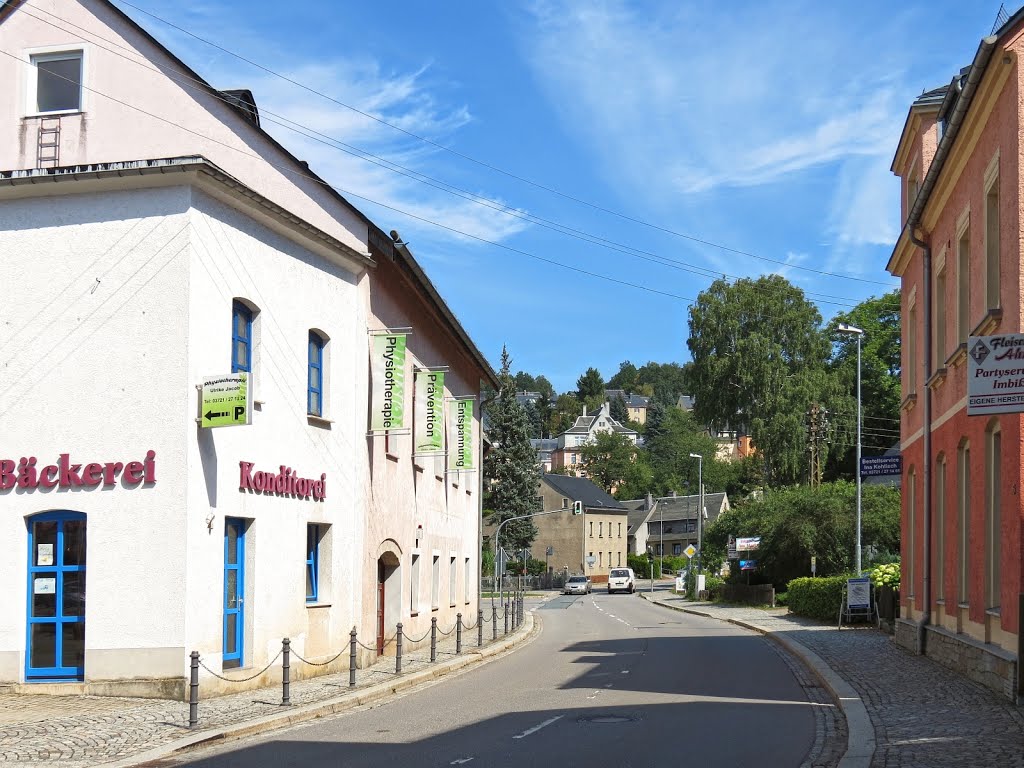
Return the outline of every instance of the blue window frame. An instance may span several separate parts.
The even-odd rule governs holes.
[[[252,322],[253,316],[252,311],[237,299],[233,302],[232,317],[232,345],[231,368],[232,372],[251,372],[252,366]]]
[[[308,338],[308,368],[307,391],[307,413],[316,416],[323,416],[323,370],[324,338],[314,331],[310,331]]]
[[[84,659],[86,564],[86,516],[81,513],[55,510],[28,518],[28,565],[26,681],[57,681],[80,680],[84,679]]]
[[[308,524],[307,529],[306,552],[306,603],[318,602],[318,584],[320,528],[319,524]]]

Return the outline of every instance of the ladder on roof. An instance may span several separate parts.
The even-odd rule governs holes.
[[[60,153],[60,117],[44,117],[40,119],[37,148],[37,167],[55,167],[59,165]]]

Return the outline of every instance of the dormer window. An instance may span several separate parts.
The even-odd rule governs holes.
[[[34,54],[30,58],[31,67],[28,94],[28,112],[32,114],[49,114],[81,111],[83,102],[82,93],[82,84],[84,65],[84,55],[82,49]]]

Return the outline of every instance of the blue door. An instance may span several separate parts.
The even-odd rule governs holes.
[[[86,515],[63,511],[43,513],[28,519],[28,565],[26,681],[81,681],[84,677],[85,597],[86,577]]]
[[[225,518],[224,586],[223,668],[241,667],[244,657],[244,565],[245,561],[244,546],[245,521],[237,518]]]

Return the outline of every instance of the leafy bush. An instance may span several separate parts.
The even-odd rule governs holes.
[[[705,588],[708,592],[711,600],[715,600],[720,597],[721,589],[725,582],[725,580],[717,576],[706,576],[705,581]]]
[[[633,569],[636,578],[645,578],[649,579],[651,576],[651,564],[645,556],[627,554],[627,566]]]
[[[894,589],[899,589],[901,577],[899,562],[876,566],[870,573],[870,578],[871,582],[876,588],[884,586],[890,587]]]
[[[786,606],[788,603],[788,592],[782,592],[780,593],[776,593],[775,597],[775,601],[777,606]]]
[[[796,614],[827,621],[836,619],[842,603],[843,591],[848,575],[821,578],[807,577],[798,578],[788,582],[787,603],[790,611]]]

